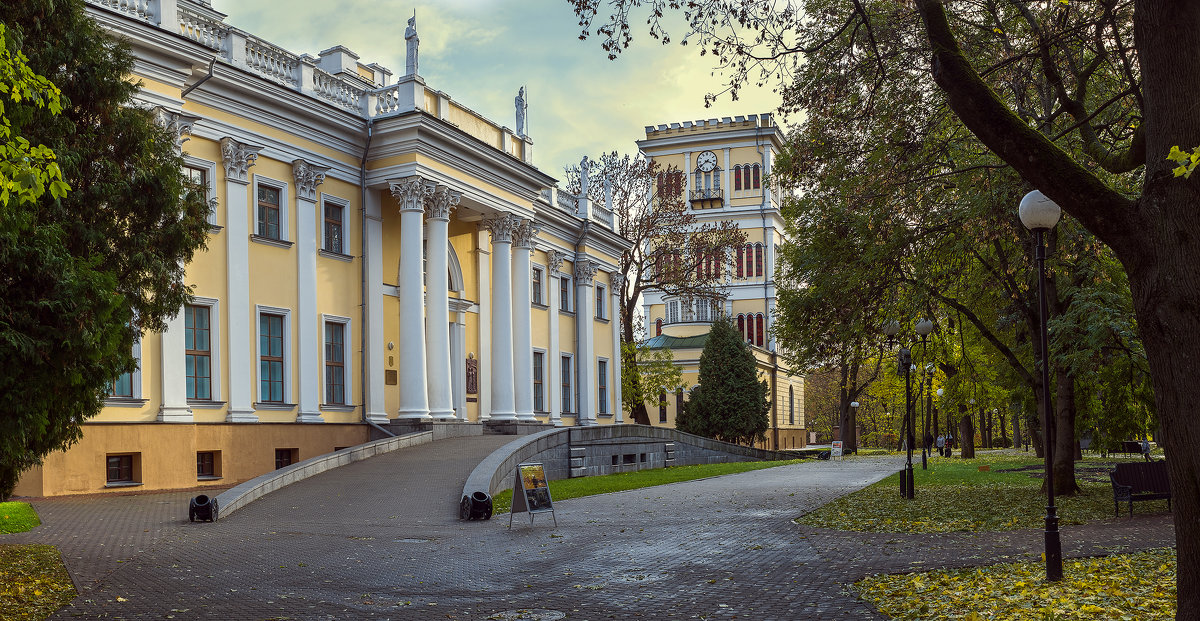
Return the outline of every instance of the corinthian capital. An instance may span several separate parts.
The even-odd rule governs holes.
[[[611,288],[614,295],[618,295],[625,279],[625,275],[619,272],[615,272],[610,273]]]
[[[174,139],[177,152],[181,152],[183,142],[189,140],[192,127],[201,117],[185,114],[181,112],[172,111],[162,106],[156,106],[154,110],[154,116],[157,123],[169,131]]]
[[[547,256],[547,265],[549,270],[553,273],[559,273],[566,254],[557,250],[549,250],[546,252]]]
[[[298,198],[316,201],[316,189],[323,181],[327,172],[331,168],[313,164],[301,159],[293,160],[293,169]]]
[[[232,180],[244,183],[248,182],[248,169],[255,164],[258,154],[262,147],[245,144],[227,136],[220,140],[221,151],[227,180]]]
[[[430,219],[437,219],[448,220],[452,211],[459,203],[461,199],[461,192],[452,190],[443,185],[437,185],[434,191],[425,197],[425,208]]]
[[[398,200],[400,211],[423,211],[426,197],[430,196],[435,190],[435,184],[418,176],[411,176],[396,180],[388,180],[392,195]]]
[[[574,276],[578,285],[585,285],[591,282],[595,274],[600,266],[597,262],[581,258],[575,261],[575,272]]]
[[[507,214],[483,221],[483,225],[491,234],[493,244],[498,243],[511,243],[513,239],[514,230],[520,225],[520,219],[508,214]]]
[[[532,220],[518,220],[518,223],[514,229],[513,234],[513,246],[519,248],[531,249],[533,244],[534,239],[539,230],[534,224]]]

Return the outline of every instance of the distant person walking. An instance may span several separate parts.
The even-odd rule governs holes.
[[[939,435],[936,440],[936,446],[938,450],[940,456],[945,456],[946,439],[945,435]]]

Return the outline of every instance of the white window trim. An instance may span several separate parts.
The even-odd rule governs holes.
[[[278,189],[280,193],[280,234],[279,241],[293,241],[290,232],[290,212],[292,207],[290,197],[290,186],[287,182],[257,174],[254,177],[251,205],[253,216],[251,234],[258,236],[257,202],[258,190],[260,185]]]
[[[346,255],[351,254],[346,251],[351,247],[349,239],[349,231],[347,214],[350,212],[350,201],[340,197],[321,193],[321,208],[319,214],[319,229],[320,249],[328,252]],[[324,212],[326,203],[334,205],[342,208],[342,245],[343,247],[341,251],[333,251],[326,246],[326,239],[324,225],[325,219]]]
[[[215,184],[216,174],[216,164],[210,161],[201,159],[184,153],[183,158],[185,165],[206,170],[207,185],[205,197],[211,207],[207,219],[208,224],[213,227],[219,227],[218,217],[217,212],[220,207],[216,200]]]
[[[211,402],[222,402],[220,379],[221,375],[220,330],[221,317],[220,312],[219,299],[194,296],[188,303],[194,306],[205,306],[209,308],[210,370]],[[189,400],[195,402],[205,403],[205,400]]]
[[[611,415],[610,409],[611,401],[611,393],[612,385],[609,359],[605,357],[598,357],[597,360],[597,415]],[[602,392],[599,387],[600,372],[601,368],[604,370],[605,382],[605,388]],[[606,407],[600,408],[600,395],[605,395],[604,403]],[[601,363],[605,366],[601,367]]]
[[[330,406],[336,408],[354,405],[352,394],[353,362],[351,340],[352,319],[348,317],[326,314],[321,314],[321,408]],[[327,394],[325,382],[326,356],[325,352],[326,334],[327,323],[337,323],[343,325],[343,360],[345,404],[331,404],[326,402],[325,398]]]
[[[293,366],[291,358],[292,350],[291,309],[255,304],[255,317],[254,368],[255,393],[257,397],[256,407],[263,409],[280,408],[289,409],[296,405],[292,397],[292,378]],[[283,404],[265,402],[261,390],[261,340],[261,317],[264,314],[283,315],[283,337],[284,384]]]
[[[561,308],[558,310],[569,312],[573,312],[572,304],[574,301],[572,277],[563,273],[560,277],[559,287],[555,294],[558,295]],[[565,282],[567,295],[565,300],[566,304],[562,304],[563,300],[562,296],[563,286]]]
[[[607,319],[606,311],[607,307],[606,301],[607,299],[607,286],[600,284],[595,284],[595,292],[596,310],[595,317],[598,319]]]
[[[559,352],[560,359],[558,376],[555,380],[559,387],[560,392],[562,392],[562,383],[563,369],[562,360],[565,358],[570,360],[570,365],[567,371],[567,375],[569,383],[569,389],[558,396],[560,408],[565,394],[570,400],[570,405],[575,407],[572,409],[563,409],[562,413],[574,416],[578,416],[578,397],[576,394],[576,384],[575,377],[578,371],[575,367],[574,360],[574,354],[565,352]]]
[[[535,405],[535,413],[548,413],[550,404],[548,400],[551,392],[547,388],[547,382],[548,378],[544,376],[542,381],[543,395],[543,410],[537,410]],[[540,353],[543,354],[543,364],[542,368],[544,374],[548,372],[550,368],[548,362],[549,358],[547,350],[535,347],[532,350],[534,354]],[[531,377],[536,378],[533,374],[533,371],[531,367]],[[561,376],[555,380],[561,382]],[[532,365],[532,356],[531,363]]]
[[[531,304],[545,306],[548,282],[545,269],[539,265],[535,264],[531,266],[530,282]],[[540,286],[541,300],[534,298],[534,294],[533,283],[539,279],[534,278],[535,274],[541,276],[540,280],[541,288]]]

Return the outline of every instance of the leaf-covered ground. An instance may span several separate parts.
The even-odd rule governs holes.
[[[892,475],[873,485],[839,499],[797,519],[797,523],[817,527],[867,532],[926,533],[966,531],[992,531],[1037,528],[1044,526],[1045,498],[1041,493],[1041,472],[1037,458],[998,453],[974,460],[932,458],[927,471],[915,464],[915,499],[907,500],[899,495],[899,474]],[[1056,502],[1061,524],[1078,524],[1113,517],[1114,508],[1110,483],[1085,480],[1082,471],[1089,461],[1078,462],[1081,473],[1077,480],[1083,492],[1073,497],[1057,497]],[[1136,503],[1137,513],[1166,512],[1166,501]]]
[[[28,503],[20,502],[2,502],[0,506],[0,534],[5,534],[25,532],[41,524],[35,511]]]
[[[15,621],[40,621],[71,601],[77,594],[66,568],[62,564],[60,552],[52,545],[0,545],[0,619]]]
[[[895,575],[879,575],[860,581],[855,586],[863,598],[872,603],[883,613],[897,620],[939,619],[973,621],[1170,621],[1176,614],[1176,557],[1174,549],[1159,549],[1133,554],[1123,554],[1107,557],[1064,561],[1064,581],[1054,584],[1045,582],[1044,563],[1036,562],[994,565],[985,567]]]

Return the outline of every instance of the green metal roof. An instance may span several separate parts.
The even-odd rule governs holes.
[[[684,349],[689,348],[704,349],[709,333],[704,334],[687,337],[675,337],[663,334],[651,338],[646,341],[646,345],[652,349]]]

